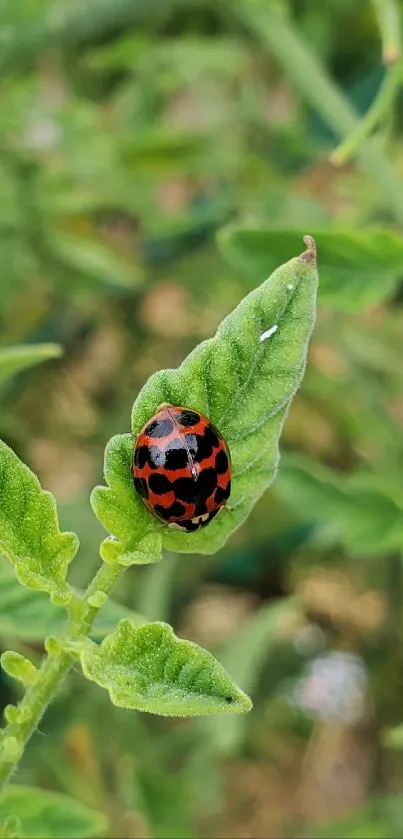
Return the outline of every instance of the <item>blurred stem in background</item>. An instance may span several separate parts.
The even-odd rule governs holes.
[[[378,94],[372,104],[368,111],[363,118],[357,125],[355,129],[337,148],[330,156],[331,162],[337,165],[342,165],[358,153],[363,141],[372,134],[384,118],[388,118],[392,110],[403,79],[403,72],[402,63],[399,61],[388,69]]]
[[[402,83],[403,75],[401,40],[401,23],[399,10],[395,0],[372,0],[380,34],[382,49],[382,59],[387,68],[384,79],[379,91],[367,113],[353,131],[331,155],[331,162],[337,165],[341,165],[355,155],[365,138],[369,137],[382,121],[390,116]]]
[[[289,21],[267,8],[266,4],[258,0],[253,3],[244,2],[234,6],[234,12],[244,24],[277,60],[286,75],[301,92],[304,97],[340,138],[344,139],[352,134],[360,124],[355,111],[334,83],[312,51],[309,44],[305,43]],[[356,150],[357,161],[361,168],[377,186],[399,222],[403,224],[403,183],[397,178],[394,168],[384,153],[372,141],[365,139],[365,134]]]
[[[382,52],[383,60],[386,65],[395,63],[400,58],[402,53],[401,32],[401,22],[399,9],[396,0],[371,0],[377,20],[382,42]]]

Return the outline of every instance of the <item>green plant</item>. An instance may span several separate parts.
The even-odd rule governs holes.
[[[241,524],[274,477],[278,460],[278,441],[289,405],[304,373],[308,340],[314,323],[316,288],[316,249],[314,239],[305,236],[306,252],[279,267],[262,285],[250,293],[221,324],[215,337],[200,344],[177,369],[154,373],[138,395],[132,410],[132,433],[114,436],[106,447],[104,472],[107,486],[93,489],[92,509],[110,534],[101,545],[102,565],[83,595],[74,590],[67,580],[67,570],[79,547],[76,534],[60,531],[54,499],[5,443],[0,443],[0,552],[11,562],[20,584],[32,590],[47,592],[54,606],[67,610],[68,618],[64,631],[45,640],[46,655],[40,669],[18,652],[4,652],[1,661],[4,670],[23,684],[26,692],[19,705],[8,705],[4,711],[7,724],[0,737],[0,786],[4,786],[14,771],[28,741],[64,677],[76,661],[80,661],[85,676],[108,690],[114,705],[170,716],[188,716],[249,711],[252,703],[211,654],[192,643],[176,638],[170,625],[161,622],[147,623],[138,614],[123,618],[99,646],[90,638],[94,619],[105,606],[114,583],[127,566],[159,562],[163,547],[181,553],[214,553]],[[191,534],[173,532],[150,515],[134,489],[130,470],[134,436],[162,402],[190,406],[210,417],[226,439],[231,452],[233,487],[228,510],[204,529]],[[0,804],[0,814],[7,816],[4,835],[15,835],[16,825],[10,818],[10,794],[5,808]]]

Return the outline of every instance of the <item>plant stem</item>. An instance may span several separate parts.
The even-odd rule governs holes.
[[[88,587],[83,599],[74,601],[74,606],[64,634],[60,640],[52,639],[48,646],[48,652],[39,671],[37,682],[28,689],[18,707],[19,720],[8,724],[3,731],[0,743],[0,792],[15,770],[18,763],[31,736],[37,727],[43,714],[59,688],[61,681],[75,662],[76,656],[68,647],[69,643],[86,637],[102,605],[93,605],[88,602],[97,592],[109,594],[116,580],[124,569],[117,564],[109,564],[103,563]]]
[[[371,0],[377,20],[382,42],[382,56],[385,64],[392,64],[400,58],[402,52],[401,35],[401,22],[399,9],[396,0]]]
[[[230,2],[229,9],[257,39],[262,43],[282,68],[285,74],[300,91],[306,100],[317,112],[332,130],[343,140],[353,132],[359,123],[358,117],[354,109],[329,76],[309,45],[302,39],[289,20],[283,18],[269,7],[263,0],[251,2]],[[364,139],[356,153],[358,165],[377,186],[398,221],[403,224],[403,185],[386,155],[370,139]]]
[[[352,132],[332,153],[330,157],[331,162],[337,165],[341,165],[358,152],[361,145],[364,140],[371,135],[384,116],[388,114],[392,108],[402,80],[402,66],[399,61],[388,70],[378,93],[366,114],[360,121]]]
[[[368,111],[351,133],[330,156],[331,162],[337,165],[341,165],[353,156],[366,138],[370,136],[380,122],[392,109],[402,81],[401,44],[401,23],[399,10],[394,0],[372,0],[378,24],[382,46],[382,56],[384,64],[389,65],[386,74],[379,91]]]

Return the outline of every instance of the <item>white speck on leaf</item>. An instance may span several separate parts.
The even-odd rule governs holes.
[[[275,325],[269,329],[261,334],[260,337],[260,341],[262,342],[265,340],[270,337],[277,331],[278,327],[279,326]]]
[[[293,286],[290,282],[288,285],[287,283],[287,289],[291,291],[292,289],[293,291]]]

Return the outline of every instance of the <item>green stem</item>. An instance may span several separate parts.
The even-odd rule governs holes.
[[[15,770],[18,763],[31,736],[37,727],[45,711],[58,689],[62,680],[75,662],[75,653],[68,649],[68,644],[87,636],[94,620],[102,605],[92,605],[94,596],[101,592],[105,595],[109,594],[116,580],[124,569],[119,564],[104,564],[100,568],[88,587],[83,599],[73,601],[72,612],[64,634],[60,640],[51,639],[48,645],[48,652],[39,671],[37,682],[28,689],[18,707],[18,721],[9,723],[3,731],[0,743],[0,792]]]
[[[229,7],[234,15],[251,31],[256,39],[262,43],[282,68],[285,74],[332,130],[343,140],[353,132],[359,123],[357,113],[329,76],[309,44],[304,41],[289,21],[270,9],[264,0],[251,2],[231,2]],[[386,155],[370,140],[364,139],[356,153],[358,165],[375,184],[388,203],[397,220],[403,224],[403,185]]]
[[[396,0],[371,0],[377,20],[382,42],[382,53],[384,64],[392,64],[398,60],[402,54],[401,33],[401,22],[399,9]]]
[[[402,80],[402,66],[400,62],[395,64],[388,70],[381,86],[378,94],[367,112],[352,132],[335,150],[330,157],[331,162],[337,165],[341,165],[357,153],[364,140],[371,135],[383,118],[389,113],[392,108]]]

